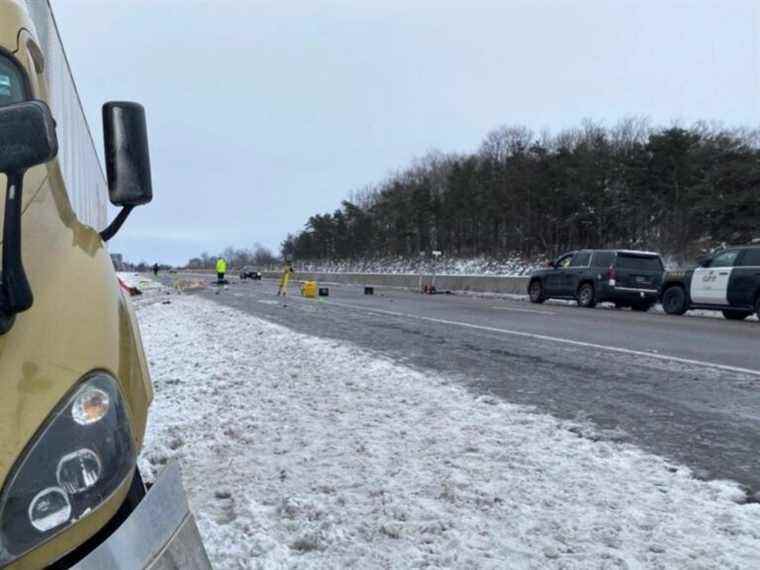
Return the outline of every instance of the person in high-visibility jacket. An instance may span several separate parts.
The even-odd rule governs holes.
[[[218,284],[224,283],[224,279],[227,269],[227,264],[226,260],[222,257],[218,258],[216,263],[217,281]]]
[[[294,272],[292,265],[288,262],[283,269],[283,273],[279,281],[278,285],[278,289],[277,296],[287,296],[287,289],[290,277]]]

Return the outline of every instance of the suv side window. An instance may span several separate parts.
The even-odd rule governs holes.
[[[739,253],[739,250],[729,250],[731,251],[726,251],[719,254],[713,258],[708,267],[712,268],[727,267],[732,267]]]
[[[591,256],[591,252],[579,252],[574,255],[570,264],[570,267],[585,267],[589,266]]]
[[[615,257],[615,252],[603,251],[598,251],[593,253],[593,260],[592,265],[595,267],[602,267],[606,268],[610,266],[614,263]]]
[[[752,249],[748,249],[744,251],[743,255],[739,261],[738,266],[749,267],[760,267],[760,248],[754,248]]]
[[[556,263],[556,268],[563,269],[569,267],[573,258],[573,254],[569,254],[559,258]]]

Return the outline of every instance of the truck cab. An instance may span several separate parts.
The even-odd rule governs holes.
[[[2,224],[0,295],[0,568],[111,568],[172,567],[173,559],[191,561],[182,567],[207,568],[208,563],[175,466],[147,492],[137,468],[153,391],[134,312],[119,286],[106,244],[134,207],[152,198],[144,110],[135,103],[110,103],[103,106],[108,182],[99,162],[51,10],[47,1],[0,0],[0,217]],[[106,221],[108,199],[123,210],[109,226]]]
[[[670,271],[665,274],[661,291],[661,302],[666,313],[673,315],[682,315],[692,309],[703,309],[721,311],[726,319],[743,320],[755,313],[760,315],[760,246],[740,246],[724,248],[701,260],[696,267],[682,271]]]

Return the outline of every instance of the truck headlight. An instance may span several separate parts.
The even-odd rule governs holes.
[[[127,411],[115,380],[105,373],[97,372],[87,376],[48,418],[15,465],[0,495],[0,567],[15,560],[98,508],[118,487],[135,468],[136,455]]]

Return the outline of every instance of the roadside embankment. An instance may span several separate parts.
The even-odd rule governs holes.
[[[466,388],[478,358],[494,358],[489,352],[472,352],[465,373],[407,366],[391,353],[367,349],[346,340],[308,335],[213,301],[213,294],[174,296],[170,304],[154,303],[137,308],[156,393],[139,466],[147,480],[154,480],[168,462],[180,462],[184,483],[210,558],[216,568],[496,568],[753,568],[760,557],[760,505],[745,502],[746,494],[735,482],[698,480],[688,468],[611,437],[602,436],[584,422],[558,420],[531,407],[510,404],[493,395],[477,393]],[[309,319],[316,305],[290,302],[285,306],[274,301],[293,320]],[[523,356],[503,349],[497,358],[515,363],[511,375],[519,376]],[[256,307],[270,307],[273,299],[270,291],[250,298]],[[572,367],[556,370],[566,384],[574,381]],[[365,311],[357,323],[370,324]],[[523,387],[531,379],[514,378]],[[334,307],[341,321],[348,315]],[[647,384],[637,376],[638,390]]]

